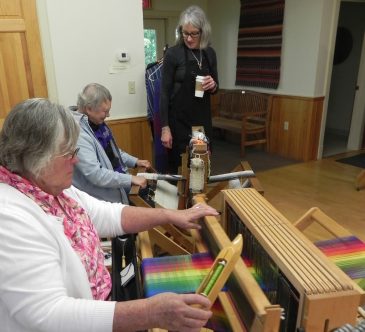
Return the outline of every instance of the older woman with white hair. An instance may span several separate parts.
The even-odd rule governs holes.
[[[128,205],[128,195],[132,185],[140,186],[142,190],[142,194],[146,195],[147,180],[142,176],[138,176],[129,174],[128,168],[141,167],[150,168],[151,164],[148,160],[142,160],[123,151],[118,147],[111,130],[105,122],[110,112],[112,104],[112,96],[109,90],[103,85],[96,83],[90,83],[84,87],[82,91],[78,96],[77,107],[69,107],[74,111],[73,114],[80,127],[80,133],[77,145],[80,149],[79,158],[79,162],[76,166],[73,177],[73,185],[79,189],[86,192],[93,197],[111,202],[121,202]]]
[[[146,299],[122,302],[108,301],[111,288],[111,278],[104,264],[104,257],[100,244],[99,237],[115,236],[144,230],[170,222],[182,228],[197,228],[196,220],[205,215],[216,215],[217,211],[207,206],[178,211],[132,207],[98,200],[71,186],[73,170],[78,161],[76,144],[79,133],[79,127],[68,110],[45,99],[29,99],[15,106],[6,119],[0,135],[0,311],[1,332],[26,331],[130,331],[143,330],[154,327],[183,331],[198,331],[211,316],[209,300],[200,295],[167,293]]]
[[[162,125],[161,139],[163,146],[168,149],[169,172],[175,174],[181,163],[180,154],[185,151],[190,139],[192,126],[203,126],[207,137],[212,139],[212,130],[210,100],[210,95],[217,92],[218,86],[217,60],[215,51],[210,45],[211,27],[202,9],[196,6],[191,6],[181,13],[177,31],[178,35],[177,44],[166,51],[163,62],[160,99],[161,127]],[[202,83],[203,95],[195,96],[195,84],[197,76],[202,76]]]

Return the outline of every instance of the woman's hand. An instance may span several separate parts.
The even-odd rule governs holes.
[[[181,228],[186,229],[200,229],[200,225],[197,224],[197,220],[205,216],[216,216],[220,214],[215,209],[208,205],[199,203],[188,209],[182,210],[174,210],[174,213],[172,217],[171,223]]]
[[[214,92],[216,90],[217,86],[217,85],[213,78],[209,75],[207,75],[206,77],[205,75],[202,85],[202,87],[204,91],[208,91]]]
[[[150,168],[151,166],[151,165],[150,161],[146,160],[137,160],[136,165],[136,166],[141,167],[147,168],[146,169],[146,170]]]
[[[136,233],[148,230],[154,227],[169,224],[173,224],[182,229],[199,229],[201,228],[197,221],[204,216],[216,216],[220,214],[213,208],[203,203],[198,203],[191,208],[183,210],[179,210],[159,208],[150,208],[130,206],[126,206],[122,209],[121,218],[121,226],[125,233]]]
[[[208,298],[198,294],[186,294],[162,293],[149,298],[137,300],[116,302],[113,323],[113,332],[123,331],[127,332],[145,330],[152,328],[162,328],[170,331],[191,332],[199,332],[202,327],[206,324],[207,320],[211,317],[212,313],[209,309],[211,307],[211,303]]]
[[[152,326],[174,331],[188,332],[199,331],[206,323],[212,314],[209,310],[211,304],[209,300],[202,295],[194,294],[186,294],[162,293],[148,299],[147,312],[148,316],[148,320],[152,322]]]
[[[134,185],[140,186],[142,189],[146,188],[147,184],[147,179],[145,177],[141,176],[132,176],[131,184],[132,183]]]
[[[161,140],[162,144],[165,148],[167,148],[171,149],[172,147],[172,140],[173,140],[170,129],[168,126],[162,128],[161,136]]]

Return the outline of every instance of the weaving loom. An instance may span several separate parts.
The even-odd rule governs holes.
[[[207,324],[207,328],[212,329],[217,332],[226,332],[231,330],[228,320],[225,317],[221,302],[216,300],[224,285],[234,268],[236,263],[240,257],[242,249],[242,236],[238,235],[228,246],[221,249],[214,261],[209,253],[203,253],[190,255],[174,256],[169,256],[157,258],[145,258],[142,262],[142,268],[144,279],[145,296],[149,297],[164,292],[187,293],[194,293],[201,294],[209,299],[213,305],[213,316]]]
[[[181,294],[186,293],[195,293],[204,278],[208,273],[214,261],[209,253],[198,253],[191,255],[170,256],[154,258],[147,258],[142,261],[142,274],[144,277],[144,284],[145,296],[148,297],[164,292],[173,292]],[[231,330],[223,309],[219,301],[216,301],[212,309],[214,317],[209,322],[207,328],[211,329],[216,332],[227,332]]]
[[[327,259],[305,236],[253,189],[223,190],[225,204],[222,223],[229,237],[233,238],[238,233],[243,235],[244,241],[243,258],[251,263],[260,281],[262,291],[271,303],[279,305],[284,309],[284,318],[280,326],[280,331],[295,331],[299,329],[308,332],[330,331],[346,323],[355,324],[357,315],[357,311],[360,301],[360,292],[351,280],[338,268]]]
[[[206,193],[207,203],[220,210],[220,208],[217,204],[217,198],[221,199],[218,194],[224,189],[230,187],[251,187],[263,194],[263,189],[259,181],[256,177],[251,167],[247,161],[243,161],[238,165],[229,173],[217,175],[211,175],[210,164],[210,155],[208,143],[202,140],[198,143],[193,137],[199,137],[199,133],[204,133],[204,127],[196,126],[192,128],[192,139],[186,152],[181,155],[182,159],[180,172],[182,176],[187,181],[178,183],[178,190],[180,197],[179,204],[179,208],[183,209],[189,205],[194,194],[201,193]],[[211,184],[216,182],[220,182],[212,186]],[[193,167],[193,162],[196,167]]]
[[[177,199],[176,206],[172,206],[170,202],[167,205],[161,204],[161,200],[154,200],[153,205],[157,207],[185,209],[191,205],[192,196],[197,193],[205,193],[208,204],[214,207],[219,211],[221,210],[221,190],[231,185],[229,182],[233,179],[241,187],[252,187],[263,194],[263,190],[248,162],[241,162],[231,173],[216,175],[210,175],[210,162],[208,144],[204,134],[204,127],[196,126],[192,128],[192,139],[187,149],[186,153],[182,153],[181,175],[172,175],[172,177],[176,177],[177,187],[168,183],[164,184],[166,195],[165,199]],[[165,225],[167,226],[155,228],[149,231],[148,242],[150,248],[159,247],[162,251],[172,255],[179,255],[190,254],[194,252],[194,239],[188,234],[171,225]],[[129,194],[129,198],[134,205],[145,207],[153,207],[139,196],[139,187],[133,185]],[[140,169],[138,174],[145,176],[150,179],[158,183],[150,186],[159,189],[159,184],[163,182],[158,179],[169,175],[162,175],[155,173],[153,169],[148,170],[153,173],[145,173],[145,170]],[[192,167],[192,160],[197,161],[198,167]],[[169,186],[175,188],[175,191],[169,189]],[[157,191],[153,194],[157,197],[159,193]],[[148,252],[147,256],[153,255]],[[214,182],[214,186],[209,184]]]
[[[176,175],[164,174],[158,174],[152,167],[147,173],[145,168],[139,168],[137,172],[131,169],[131,173],[144,177],[148,180],[152,193],[149,203],[139,195],[140,188],[137,186],[132,186],[129,195],[130,200],[135,206],[174,208],[184,209],[190,205],[192,195],[199,193],[206,193],[209,205],[215,199],[222,189],[236,187],[252,187],[263,194],[263,190],[261,185],[248,162],[244,161],[235,167],[231,172],[217,175],[211,175],[210,162],[209,139],[205,136],[203,127],[193,125],[191,139],[185,153],[181,154],[181,166],[179,169],[180,174]]]
[[[281,309],[278,305],[272,305],[267,299],[250,272],[243,263],[243,260],[239,260],[235,265],[232,273],[227,283],[227,288],[225,292],[220,292],[218,296],[219,302],[222,307],[220,312],[221,320],[228,322],[229,327],[223,330],[236,332],[249,331],[278,331],[280,323]],[[207,216],[201,220],[202,231],[192,231],[195,247],[195,253],[205,253],[209,252],[212,256],[217,256],[221,249],[227,247],[231,242],[223,230],[216,217]],[[148,232],[139,233],[140,247],[143,261],[152,257],[151,243]],[[205,203],[206,198],[205,195],[195,195],[193,199],[193,203]],[[244,326],[241,316],[245,317],[246,322]],[[234,305],[234,301],[239,301],[239,305]]]
[[[314,243],[320,251],[319,255],[323,254],[346,274],[353,282],[353,286],[361,295],[360,305],[365,306],[365,243],[359,239],[323,212],[318,207],[313,207],[307,211],[304,215],[295,222],[294,226],[302,232],[309,229],[309,226],[314,225],[318,226],[329,235],[325,240],[317,241]]]
[[[209,253],[199,253],[191,255],[169,256],[153,258],[145,258],[142,262],[142,274],[144,277],[144,289],[145,297],[149,297],[163,292],[188,293],[194,293],[201,283],[203,279],[208,272],[214,260]],[[215,326],[214,331],[229,331],[229,325],[226,321],[223,310],[217,301],[213,311],[216,317],[219,317],[219,323],[211,321],[209,325],[211,329],[214,324]]]

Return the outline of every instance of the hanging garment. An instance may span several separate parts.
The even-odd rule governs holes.
[[[147,94],[147,115],[150,122],[153,137],[154,157],[154,166],[156,170],[160,173],[167,173],[168,168],[167,153],[166,149],[162,146],[161,139],[161,123],[159,103],[160,95],[160,88],[163,62],[159,61],[147,67],[145,75],[146,88]]]

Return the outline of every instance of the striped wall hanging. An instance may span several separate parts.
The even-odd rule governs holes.
[[[241,4],[237,51],[236,85],[259,87],[277,89],[280,78],[280,71],[283,23],[285,0],[241,0]]]

